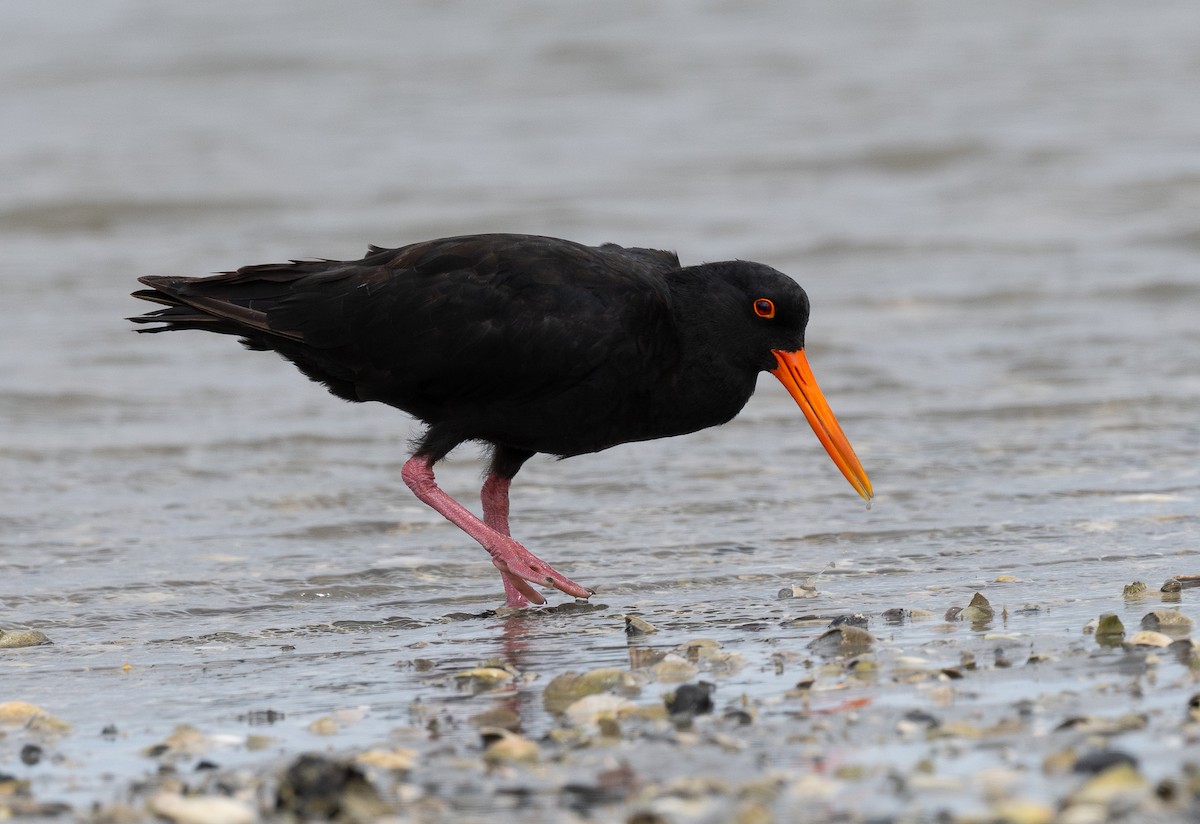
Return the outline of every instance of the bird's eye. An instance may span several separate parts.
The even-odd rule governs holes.
[[[775,306],[771,300],[764,298],[759,298],[753,303],[754,311],[759,317],[767,319],[773,318],[775,314]]]

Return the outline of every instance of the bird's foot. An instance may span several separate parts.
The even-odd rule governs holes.
[[[531,584],[553,587],[573,597],[588,598],[594,593],[571,580],[534,555],[513,539],[507,537],[492,546],[486,547],[491,555],[493,563],[501,573],[505,582],[506,605],[515,607],[545,603],[545,598],[533,588]]]

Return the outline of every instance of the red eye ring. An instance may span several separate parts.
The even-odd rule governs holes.
[[[769,319],[775,317],[775,306],[771,300],[764,298],[760,298],[754,301],[753,307],[756,315],[765,319]]]

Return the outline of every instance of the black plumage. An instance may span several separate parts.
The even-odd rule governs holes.
[[[507,534],[507,483],[535,452],[570,457],[628,442],[683,434],[731,420],[750,399],[760,371],[773,371],[782,381],[789,370],[778,353],[802,353],[809,310],[807,295],[792,279],[763,264],[731,261],[683,267],[674,253],[606,244],[597,248],[549,237],[493,234],[445,238],[392,249],[372,248],[358,261],[319,260],[252,266],[205,278],[158,276],[140,278],[148,288],[133,295],[167,307],[130,320],[151,325],[142,332],[197,329],[238,336],[250,349],[275,350],[339,397],[353,401],[379,401],[406,411],[427,425],[404,477],[417,494],[485,545],[503,574],[510,605],[543,599],[524,582],[549,583],[579,596],[588,593],[545,565],[532,564],[533,576],[513,572],[502,560],[538,561]],[[493,447],[482,522],[442,501],[432,476],[432,465],[464,441],[480,441]],[[817,389],[810,420],[821,436],[815,414],[847,455],[839,458],[827,437],[821,440],[857,489],[869,498],[869,483]]]

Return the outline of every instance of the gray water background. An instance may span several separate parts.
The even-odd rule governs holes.
[[[739,683],[748,694],[778,692],[793,675],[776,676],[742,626],[816,610],[943,609],[1005,574],[1018,578],[992,601],[1043,608],[1008,627],[1034,646],[1076,643],[1085,620],[1120,607],[1121,584],[1200,570],[1200,13],[1191,0],[1152,3],[537,3],[210,2],[196,5],[97,0],[85,3],[6,2],[0,10],[0,628],[38,627],[55,645],[0,654],[0,700],[32,700],[79,730],[62,748],[73,765],[21,768],[0,740],[0,768],[31,775],[36,792],[78,804],[121,796],[125,782],[153,767],[139,752],[184,721],[237,741],[249,711],[275,709],[288,719],[269,728],[281,756],[308,747],[360,748],[412,720],[412,704],[440,693],[409,666],[416,656],[469,666],[493,655],[545,674],[623,661],[619,613],[635,611],[683,636],[715,636],[751,660]],[[611,608],[526,621],[471,618],[500,603],[499,581],[481,549],[409,496],[398,475],[417,425],[390,408],[338,402],[277,358],[211,335],[135,336],[122,318],[146,308],[126,296],[140,274],[199,274],[295,257],[357,258],[365,248],[475,231],[514,231],[676,249],[686,263],[738,257],[766,262],[795,276],[812,297],[809,359],[878,492],[868,511],[828,461],[791,400],[768,375],[742,416],[723,428],[561,462],[532,460],[513,486],[513,533]],[[444,488],[474,506],[481,474],[477,453],[464,447],[440,467]],[[305,732],[313,718],[351,708],[368,718],[326,741]],[[823,571],[818,604],[775,601],[775,590]],[[217,761],[252,760],[233,745]]]

